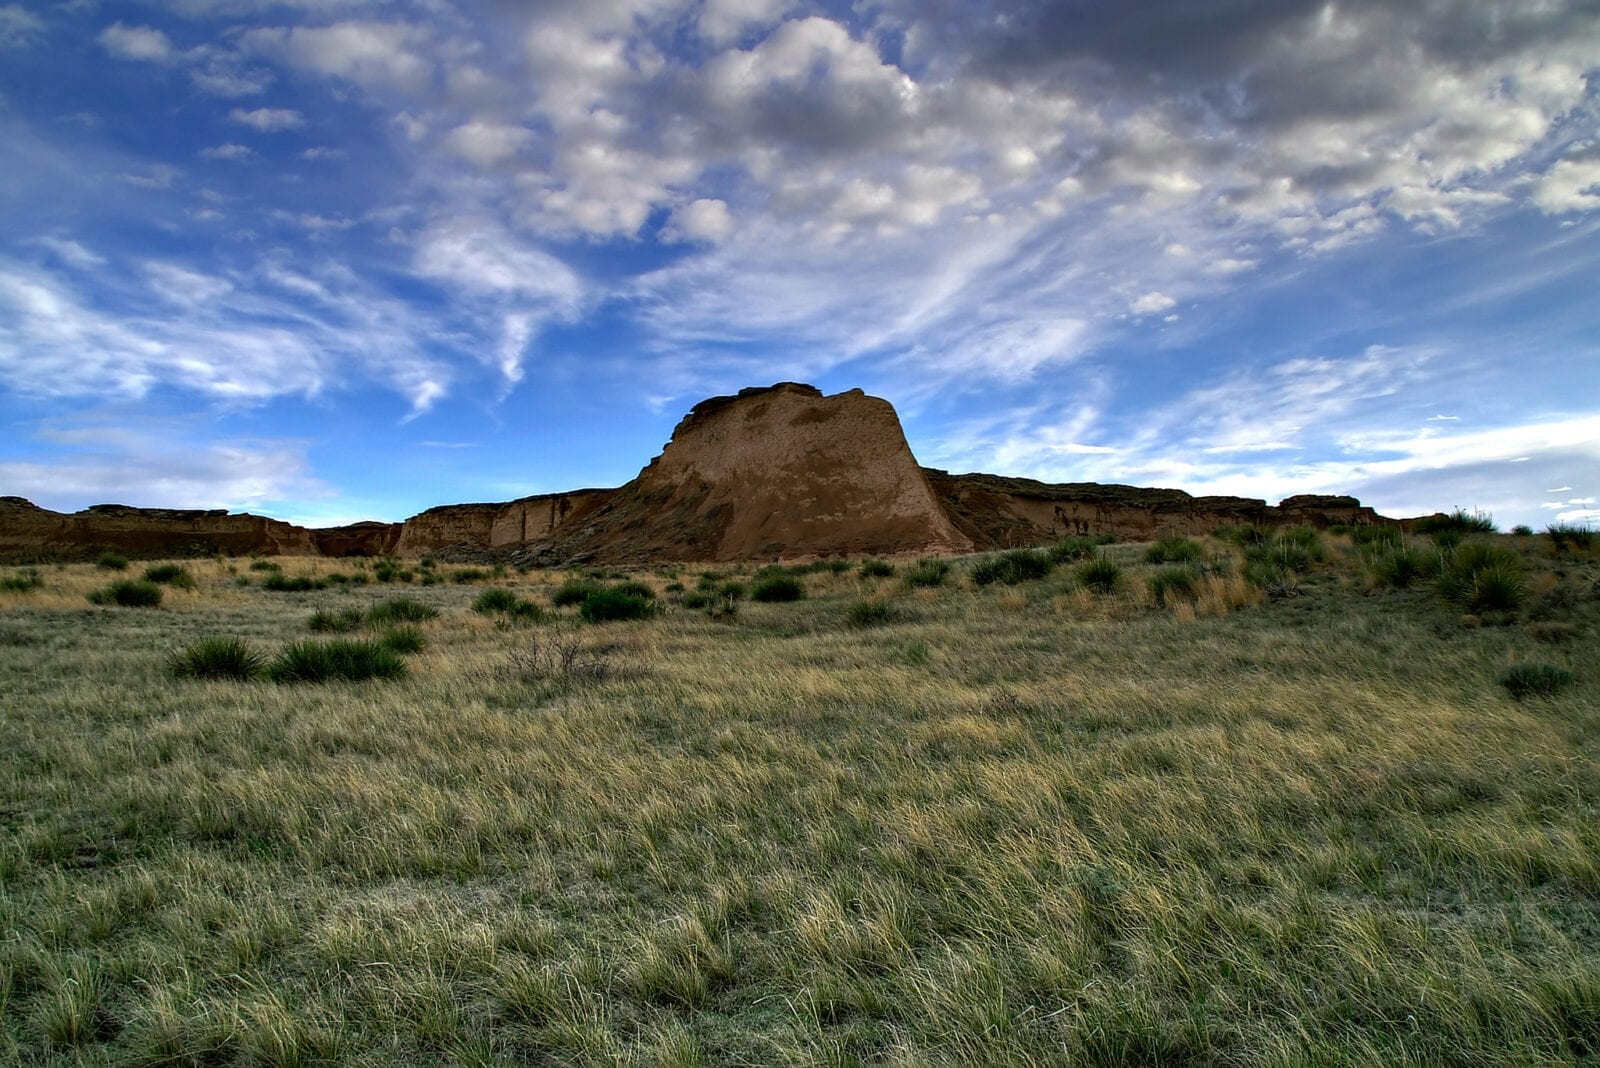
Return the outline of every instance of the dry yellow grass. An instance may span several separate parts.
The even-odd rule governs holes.
[[[1268,601],[1234,562],[1199,579],[1194,597],[1156,609],[1136,545],[1108,549],[1128,573],[1114,594],[1088,593],[1065,570],[1023,587],[915,589],[843,570],[806,573],[807,601],[742,605],[719,621],[665,596],[673,579],[694,590],[698,571],[643,576],[669,606],[651,622],[580,627],[569,608],[538,624],[470,612],[482,584],[379,585],[270,593],[246,561],[190,561],[198,589],[169,591],[160,609],[96,609],[83,598],[111,577],[91,567],[44,568],[41,588],[0,597],[0,1061],[23,1063],[858,1063],[1576,1064],[1600,1051],[1600,820],[1600,682],[1593,561],[1565,561],[1565,576],[1537,582],[1524,617],[1559,609],[1564,641],[1539,641],[1517,620],[1467,630],[1426,590],[1364,592],[1355,553],[1331,555],[1299,576],[1300,595]],[[305,686],[170,679],[164,654],[208,634],[237,634],[267,653],[304,636],[312,610],[367,606],[398,595],[439,608],[403,681]],[[1538,659],[1568,666],[1578,681],[1556,697],[1514,703],[1493,681],[1506,664]],[[606,669],[596,675],[524,670],[534,642],[567,642]],[[849,604],[888,597],[901,615],[868,629],[848,626]],[[490,578],[547,604],[560,573]],[[354,574],[350,561],[280,561],[285,575]]]

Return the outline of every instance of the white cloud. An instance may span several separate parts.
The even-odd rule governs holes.
[[[278,59],[308,72],[344,79],[368,89],[424,89],[432,75],[433,65],[424,53],[428,35],[414,26],[373,22],[349,21],[321,27],[262,28],[249,30],[239,37],[239,47],[247,53]]]
[[[474,121],[454,128],[446,138],[447,147],[458,156],[485,169],[492,168],[513,158],[532,140],[532,133],[521,126],[480,121]]]
[[[788,11],[796,6],[795,0],[707,0],[696,22],[697,31],[712,44],[720,46],[732,43],[747,32],[776,25]]]
[[[1558,161],[1535,185],[1531,200],[1546,214],[1563,214],[1600,209],[1600,156],[1592,158],[1566,159]]]
[[[269,132],[296,129],[306,124],[302,113],[296,110],[264,107],[250,110],[235,108],[230,111],[229,116],[231,122],[252,127],[260,131]]]
[[[104,29],[97,39],[105,51],[114,57],[128,60],[164,63],[175,60],[177,55],[168,37],[161,31],[147,27],[131,26],[118,22]]]
[[[1130,310],[1136,315],[1148,315],[1169,310],[1176,306],[1177,300],[1163,293],[1154,291],[1145,294],[1132,301],[1129,306]]]
[[[85,269],[103,266],[106,262],[105,258],[91,251],[78,241],[51,237],[40,237],[34,242],[48,249],[63,261],[72,266]]]
[[[32,46],[44,32],[44,22],[17,4],[0,5],[0,48],[22,48]]]
[[[663,235],[669,240],[700,241],[715,243],[726,239],[733,231],[733,220],[726,203],[719,199],[702,198],[675,209],[669,219]]]
[[[252,159],[255,155],[254,150],[246,146],[230,142],[200,150],[200,158],[210,160],[242,162]]]

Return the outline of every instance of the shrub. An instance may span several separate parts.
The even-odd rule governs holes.
[[[1572,683],[1575,679],[1570,672],[1557,666],[1542,664],[1518,664],[1503,672],[1497,679],[1498,683],[1505,688],[1513,699],[1519,700],[1529,696],[1551,696]]]
[[[1390,547],[1400,547],[1403,543],[1403,534],[1399,527],[1393,525],[1379,523],[1361,525],[1350,528],[1349,534],[1354,544],[1361,548],[1376,552],[1385,550]]]
[[[598,682],[612,672],[609,649],[586,647],[576,635],[534,633],[522,649],[515,650],[510,654],[508,667],[512,677],[519,682],[551,681]]]
[[[189,573],[189,569],[180,564],[159,564],[144,569],[145,582],[158,582],[164,586],[175,586],[181,589],[190,590],[194,589],[194,576]]]
[[[1569,546],[1587,551],[1594,545],[1595,533],[1590,527],[1564,523],[1553,523],[1547,527],[1545,533],[1558,553],[1566,550]]]
[[[278,683],[307,682],[317,683],[337,680],[358,681],[375,678],[392,679],[402,677],[407,669],[399,653],[379,641],[368,639],[336,639],[327,642],[305,641],[292,643],[283,649],[267,670],[270,677]]]
[[[1058,564],[1074,561],[1088,559],[1093,556],[1098,547],[1114,539],[1109,535],[1096,535],[1094,536],[1075,536],[1062,539],[1049,548],[1048,553],[1051,560]]]
[[[27,568],[20,571],[0,577],[0,591],[11,592],[27,592],[40,587],[43,583],[42,577],[36,568]]]
[[[410,583],[414,577],[413,571],[402,566],[398,560],[392,557],[385,557],[379,561],[373,572],[376,581],[387,583]]]
[[[1392,543],[1380,543],[1391,546],[1373,556],[1370,566],[1371,575],[1376,584],[1383,587],[1406,588],[1435,574],[1439,565],[1438,554],[1419,550],[1402,548]]]
[[[268,572],[277,572],[281,571],[281,566],[275,562],[264,560],[254,560],[249,565],[249,570],[253,571]]]
[[[580,605],[595,593],[599,592],[602,588],[598,583],[587,579],[568,580],[551,595],[551,603],[558,608],[573,605]]]
[[[859,568],[859,574],[864,578],[883,578],[892,577],[895,573],[895,567],[891,562],[875,559],[870,559],[862,562]]]
[[[102,569],[119,571],[126,570],[130,563],[126,556],[112,552],[107,552],[100,555],[96,562],[96,566]]]
[[[1491,543],[1473,541],[1461,545],[1444,566],[1436,582],[1436,589],[1443,599],[1473,613],[1489,611],[1514,611],[1521,603],[1525,593],[1522,560],[1514,551]]]
[[[1425,517],[1414,522],[1413,529],[1419,533],[1437,537],[1440,533],[1460,535],[1483,533],[1494,533],[1496,529],[1491,515],[1475,511],[1470,513],[1457,507],[1452,513]]]
[[[982,587],[998,581],[1008,585],[1015,585],[1044,578],[1054,569],[1054,563],[1048,554],[1033,550],[1014,550],[1003,554],[999,557],[981,562],[972,571],[973,582]]]
[[[1533,532],[1531,526],[1524,524],[1517,524],[1511,529],[1510,533],[1515,536],[1524,537],[1532,536]]]
[[[347,632],[359,629],[365,621],[365,614],[360,608],[347,608],[338,611],[319,609],[312,614],[307,623],[308,629],[314,632]]]
[[[421,630],[414,626],[402,625],[390,629],[379,639],[383,645],[396,653],[404,655],[419,653],[425,646],[425,640]]]
[[[1266,593],[1269,599],[1276,600],[1291,596],[1298,592],[1295,583],[1294,573],[1280,565],[1269,560],[1247,560],[1242,572],[1243,576],[1247,582]]]
[[[643,598],[647,600],[654,600],[657,596],[653,587],[639,580],[629,580],[612,587],[613,591]]]
[[[266,668],[266,660],[241,639],[234,637],[208,637],[193,643],[184,649],[173,653],[169,660],[169,670],[177,678],[250,680],[260,675]]]
[[[267,576],[262,585],[263,589],[278,592],[308,592],[325,588],[326,583],[313,579],[308,576],[296,576],[290,577],[275,571]]]
[[[1144,558],[1145,563],[1185,563],[1199,560],[1202,555],[1201,547],[1195,542],[1188,538],[1172,536],[1160,540],[1145,551]]]
[[[924,559],[909,569],[906,573],[904,580],[907,587],[930,588],[942,586],[946,581],[952,568],[948,561],[937,559]]]
[[[805,588],[799,580],[787,574],[771,574],[756,583],[751,592],[752,599],[761,602],[791,602],[805,598]]]
[[[846,612],[846,621],[850,627],[863,628],[888,624],[897,621],[899,614],[895,605],[889,601],[879,600],[861,600],[852,604]]]
[[[1325,553],[1319,533],[1307,528],[1297,528],[1280,532],[1262,544],[1246,550],[1247,560],[1270,565],[1285,571],[1302,573],[1310,569],[1312,564],[1324,559]]]
[[[108,588],[88,594],[88,600],[97,605],[115,605],[125,607],[154,607],[160,604],[163,593],[162,588],[156,583],[144,580],[125,580],[114,583]]]
[[[1105,556],[1099,556],[1081,565],[1077,572],[1077,578],[1085,587],[1098,593],[1108,594],[1114,591],[1120,581],[1121,567]]]
[[[504,588],[493,588],[485,590],[477,596],[470,609],[479,614],[507,613],[514,610],[521,600],[512,590]]]
[[[711,603],[713,597],[709,594],[698,590],[684,594],[680,603],[686,608],[694,610],[706,609]]]
[[[465,584],[488,580],[491,576],[487,570],[476,568],[456,569],[450,576],[452,582],[459,584]]]
[[[1149,589],[1159,604],[1167,605],[1179,600],[1193,600],[1197,595],[1198,572],[1187,566],[1180,565],[1161,568],[1150,575],[1147,580]]]
[[[579,607],[579,614],[585,622],[594,623],[645,619],[655,614],[658,609],[653,600],[616,589],[598,589],[587,597]]]
[[[1214,534],[1220,538],[1243,548],[1247,548],[1264,544],[1270,536],[1270,531],[1266,528],[1253,524],[1244,524],[1217,529]]]
[[[380,626],[401,623],[418,623],[438,618],[439,610],[427,604],[406,598],[394,598],[374,605],[367,613],[367,622],[371,625]]]

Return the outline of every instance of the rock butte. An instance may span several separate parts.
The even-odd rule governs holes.
[[[1110,534],[1132,540],[1207,533],[1221,525],[1328,525],[1390,522],[1348,496],[1295,496],[1273,506],[1249,497],[1194,497],[1182,491],[1089,483],[1055,484],[983,474],[955,475],[917,465],[891,404],[855,389],[827,397],[812,386],[786,382],[702,401],[678,424],[662,453],[625,486],[527,497],[509,502],[434,507],[400,523],[373,522],[313,530],[246,513],[99,505],[71,514],[51,512],[19,497],[0,497],[0,555],[83,557],[110,550],[146,557],[221,553],[278,555],[435,555],[446,559],[499,560],[543,566],[794,559],[837,556],[950,554],[1030,544],[1074,534]]]

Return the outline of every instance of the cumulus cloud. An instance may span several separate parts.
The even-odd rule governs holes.
[[[153,28],[138,26],[130,26],[117,22],[103,30],[98,39],[105,51],[114,57],[127,60],[163,63],[176,60],[177,54],[166,34]]]
[[[229,120],[237,124],[246,125],[263,132],[269,132],[296,129],[305,125],[305,119],[302,113],[296,110],[263,107],[249,110],[234,107],[229,113]]]
[[[520,150],[532,140],[532,133],[523,127],[509,124],[475,121],[457,127],[447,136],[446,142],[451,151],[460,157],[485,169],[494,167],[516,156]]]
[[[1131,302],[1128,309],[1136,315],[1148,315],[1166,311],[1176,306],[1177,300],[1161,292],[1153,291],[1144,294]]]
[[[663,235],[670,240],[718,242],[729,236],[733,229],[733,220],[726,203],[720,199],[702,198],[675,209],[670,216]]]
[[[244,53],[276,59],[310,73],[340,78],[370,89],[420,89],[431,79],[434,64],[425,56],[426,34],[414,26],[374,22],[348,21],[320,27],[274,27],[249,30],[238,39]]]

